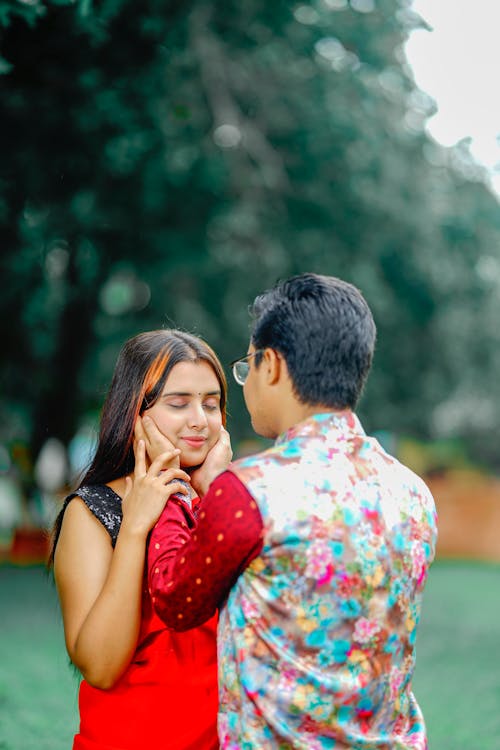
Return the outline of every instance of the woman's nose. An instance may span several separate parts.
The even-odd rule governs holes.
[[[207,424],[207,416],[204,409],[202,403],[198,404],[193,404],[193,407],[190,411],[189,418],[189,423],[193,428],[197,428],[199,429],[205,427]]]

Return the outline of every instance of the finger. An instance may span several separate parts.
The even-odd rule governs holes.
[[[232,457],[232,447],[229,433],[225,430],[222,431],[219,440],[220,444],[226,452],[228,456]]]
[[[142,439],[146,441],[146,436],[147,438],[146,432],[144,428],[142,419],[139,415],[135,421],[134,430],[134,434],[136,441]]]
[[[171,461],[179,456],[181,452],[179,448],[174,448],[174,449],[164,452],[157,456],[152,463],[149,470],[152,475],[157,474]]]
[[[220,442],[226,444],[230,442],[230,436],[227,430],[222,426],[221,426],[218,438],[218,442]]]
[[[135,461],[134,475],[137,477],[143,477],[146,473],[145,442],[141,438],[134,447]]]
[[[190,483],[190,475],[181,469],[177,468],[172,468],[161,471],[158,476],[161,478],[161,483],[165,484],[176,479],[181,479],[186,482]]]
[[[173,482],[167,485],[167,487],[169,494],[169,498],[173,494],[183,494],[190,498],[190,493],[187,487],[186,487],[179,482]]]
[[[142,422],[145,431],[148,439],[153,443],[160,445],[163,451],[169,448],[174,449],[174,446],[162,432],[161,432],[152,418],[148,416],[144,416]]]
[[[146,463],[148,464],[154,457],[154,451],[150,440],[145,430],[143,422],[143,418],[139,416],[136,421],[135,425],[134,432],[136,439],[140,439],[144,440],[146,451]]]

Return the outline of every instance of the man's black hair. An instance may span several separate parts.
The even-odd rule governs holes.
[[[305,273],[281,282],[255,299],[251,309],[253,324],[251,339],[256,349],[273,348],[285,358],[295,392],[301,402],[312,405],[324,405],[334,409],[355,408],[363,389],[372,361],[376,336],[376,327],[370,310],[360,291],[353,285],[334,277]],[[259,366],[262,356],[256,355],[255,364]]]

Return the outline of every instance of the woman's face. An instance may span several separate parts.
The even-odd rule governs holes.
[[[144,412],[153,419],[159,429],[175,447],[181,450],[180,463],[183,468],[193,467],[203,463],[209,451],[218,440],[222,424],[222,417],[220,405],[221,389],[216,375],[210,364],[203,360],[196,362],[186,361],[176,364],[172,369],[166,381],[161,395],[152,407]]]

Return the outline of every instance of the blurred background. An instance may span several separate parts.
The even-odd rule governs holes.
[[[148,329],[177,326],[206,338],[226,364],[246,352],[249,330],[247,309],[256,294],[288,275],[310,271],[340,276],[362,289],[378,325],[378,345],[372,373],[359,410],[365,429],[429,481],[440,515],[440,541],[423,618],[416,682],[427,718],[432,750],[500,750],[500,677],[495,670],[499,654],[500,514],[500,213],[494,173],[480,161],[468,133],[444,146],[428,127],[439,106],[417,83],[413,40],[433,29],[410,0],[149,0],[0,0],[0,228],[2,287],[0,299],[0,634],[0,749],[5,750],[64,750],[75,730],[77,680],[68,667],[53,589],[42,573],[47,533],[63,497],[91,456],[101,406],[120,347],[128,337]],[[240,390],[230,380],[229,425],[236,456],[257,449]],[[470,25],[463,30],[462,57],[474,63]],[[442,72],[439,53],[425,80],[436,81]],[[481,709],[471,716],[470,702],[481,691]],[[461,91],[461,72],[448,87]]]

